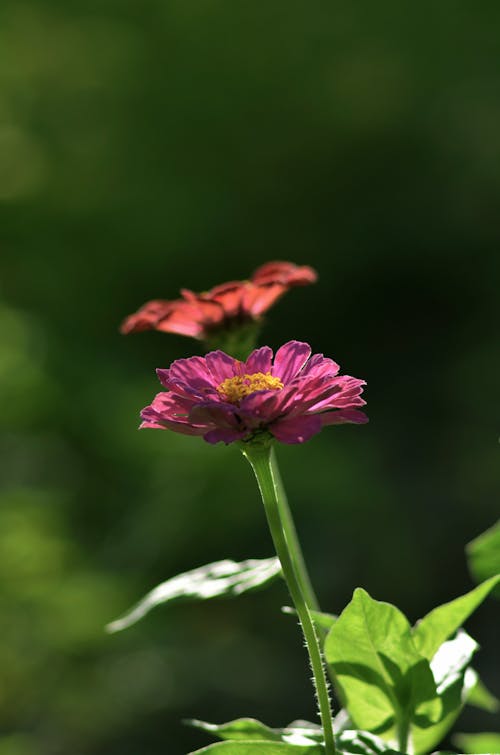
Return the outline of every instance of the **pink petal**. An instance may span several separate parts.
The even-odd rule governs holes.
[[[301,375],[311,377],[335,376],[338,372],[340,368],[338,364],[331,359],[325,357],[321,354],[314,354],[309,360],[302,370]]]
[[[286,386],[281,390],[266,390],[258,391],[245,397],[240,403],[238,413],[243,417],[245,422],[249,422],[253,426],[259,424],[271,422],[286,411],[288,403],[293,402],[295,395],[295,391],[290,386]]]
[[[161,393],[156,396],[151,405],[142,410],[141,417],[143,421],[139,428],[170,429],[182,434],[193,435],[199,435],[205,433],[207,428],[201,427],[189,422],[186,412],[186,407],[182,404],[178,403],[177,398],[168,393]]]
[[[320,431],[322,427],[322,422],[319,415],[303,415],[298,417],[281,419],[269,426],[269,429],[275,438],[281,442],[287,444],[299,444],[308,440]]]
[[[252,374],[259,372],[264,373],[270,372],[272,364],[273,351],[270,347],[265,346],[253,351],[248,358],[245,365],[245,373]]]
[[[160,429],[164,430],[169,429],[164,425],[162,424],[157,421],[152,420],[150,421],[144,421],[139,425],[139,429]]]
[[[229,429],[218,428],[208,432],[203,436],[205,441],[212,444],[215,444],[221,441],[227,444],[238,440],[242,440],[248,433],[248,431],[240,431]]]
[[[234,405],[214,402],[203,403],[195,404],[190,411],[189,420],[192,424],[200,425],[204,425],[212,428],[217,427],[227,429],[238,429],[240,428],[235,411]]]
[[[311,353],[311,348],[307,343],[296,341],[290,341],[278,349],[274,360],[273,375],[278,377],[285,383],[290,382],[303,367]]]
[[[361,424],[366,424],[369,420],[369,419],[364,412],[354,409],[343,409],[336,411],[328,412],[317,415],[313,415],[320,418],[323,426],[348,423]]]
[[[300,410],[300,413],[314,413],[320,407],[334,400],[337,395],[341,393],[341,387],[337,384],[335,379],[322,379],[307,381],[302,381],[296,392],[294,406],[289,408],[290,412]],[[301,383],[305,382],[305,386]]]
[[[342,409],[357,406],[363,406],[366,402],[360,396],[363,390],[363,386],[366,385],[365,381],[347,376],[342,376],[335,379],[341,390],[331,396],[331,398],[327,398],[310,407],[309,411],[314,411],[337,408]]]
[[[214,381],[210,379],[211,377],[207,369],[205,358],[197,356],[188,358],[175,360],[172,364],[169,370],[169,378],[173,380],[178,380],[184,383],[190,383],[194,381],[200,381],[205,384],[210,385],[214,385]]]
[[[217,386],[228,378],[232,378],[238,373],[237,371],[240,363],[232,357],[219,350],[207,354],[205,358],[207,367],[210,371],[214,384]]]
[[[171,386],[170,383],[170,370],[168,369],[157,368],[156,373],[160,382],[163,386],[169,390]]]

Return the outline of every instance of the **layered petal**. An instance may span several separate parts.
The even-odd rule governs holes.
[[[342,409],[344,410],[331,411],[317,415],[321,418],[322,426],[348,423],[359,424],[366,424],[370,420],[364,412],[354,409]]]
[[[307,266],[297,266],[292,263],[279,261],[265,264],[256,270],[251,279],[246,281],[233,281],[221,284],[203,293],[196,293],[188,289],[181,289],[182,298],[169,301],[160,299],[149,301],[136,312],[125,319],[120,328],[121,332],[125,334],[152,329],[164,332],[174,333],[212,342],[215,335],[222,331],[234,331],[260,319],[276,302],[285,293],[292,287],[314,283],[317,277],[315,271]]]
[[[307,343],[296,341],[289,341],[277,350],[274,361],[273,375],[278,377],[285,383],[290,382],[303,367],[310,355],[311,349]]]
[[[272,261],[261,266],[252,274],[252,281],[255,283],[280,283],[289,286],[308,285],[316,282],[318,277],[316,272],[312,267],[306,266],[298,266],[292,263],[284,261]]]
[[[302,443],[308,440],[316,434],[320,432],[322,425],[321,419],[319,415],[303,415],[290,418],[285,418],[273,423],[269,426],[269,430],[276,439],[286,444],[297,444]]]
[[[127,317],[120,326],[120,333],[127,334],[155,328],[159,322],[171,312],[174,303],[162,300],[154,300],[146,303],[134,314]]]
[[[288,444],[303,443],[319,432],[323,426],[348,423],[363,424],[369,420],[358,408],[366,403],[361,396],[365,381],[353,377],[337,374],[338,367],[336,363],[319,355],[310,356],[309,344],[291,340],[278,349],[275,358],[269,346],[254,350],[244,364],[221,351],[210,352],[207,356],[176,360],[169,369],[157,371],[160,381],[167,390],[157,395],[150,406],[143,409],[141,427],[169,429],[186,434],[202,435],[208,443],[244,441],[251,441],[255,434],[267,431],[279,441]]]
[[[192,407],[189,416],[189,421],[194,424],[211,428],[231,429],[236,430],[241,428],[234,406],[226,403],[207,402],[197,404]]]
[[[257,318],[270,309],[289,288],[281,283],[257,284],[249,283],[244,290],[242,300],[242,309],[253,318]]]
[[[226,319],[237,318],[242,312],[242,304],[246,286],[245,282],[236,281],[219,285],[203,295],[204,300],[216,302],[221,308]]]
[[[206,433],[203,437],[208,443],[215,444],[219,442],[223,442],[226,444],[240,440],[243,440],[248,433],[248,431],[239,431],[235,429],[217,428]]]
[[[226,379],[234,377],[239,367],[239,363],[232,357],[219,350],[207,354],[205,358],[208,369],[216,385],[220,385]]]
[[[250,374],[259,372],[264,373],[270,372],[272,364],[273,355],[272,348],[265,346],[254,350],[250,355],[246,361],[245,366],[245,372]]]

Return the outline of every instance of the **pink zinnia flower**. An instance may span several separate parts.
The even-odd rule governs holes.
[[[146,303],[134,314],[126,318],[121,327],[121,332],[125,334],[152,329],[189,336],[202,340],[211,340],[214,334],[220,331],[238,328],[261,319],[262,315],[282,296],[292,287],[310,284],[316,281],[318,275],[311,267],[294,265],[292,262],[269,262],[255,270],[249,281],[238,281],[221,284],[204,293],[195,293],[186,289],[181,290],[182,298],[170,301],[164,300],[154,300]]]
[[[201,435],[209,443],[249,440],[261,433],[267,432],[279,441],[288,444],[302,443],[320,431],[324,425],[347,423],[365,423],[369,419],[358,408],[366,403],[360,396],[366,381],[343,375],[338,375],[339,365],[320,354],[311,355],[311,348],[306,342],[290,341],[279,348],[274,358],[272,350],[267,346],[254,350],[244,363],[220,351],[209,352],[205,357],[196,356],[175,361],[170,368],[157,370],[160,381],[166,390],[158,394],[151,405],[141,412],[142,428],[168,429],[190,435]]]

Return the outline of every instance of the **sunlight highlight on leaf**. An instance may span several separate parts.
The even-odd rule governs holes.
[[[111,633],[120,631],[131,626],[141,619],[155,607],[162,604],[176,602],[182,600],[206,600],[218,597],[236,596],[264,586],[275,580],[281,573],[280,561],[275,557],[266,559],[250,559],[239,563],[231,560],[221,560],[178,575],[160,584],[147,594],[139,603],[123,616],[107,625],[106,630]]]

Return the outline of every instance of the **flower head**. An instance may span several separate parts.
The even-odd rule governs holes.
[[[126,318],[121,327],[121,332],[125,334],[152,329],[189,336],[209,342],[217,332],[244,327],[250,323],[259,321],[264,313],[282,296],[292,287],[314,283],[317,278],[316,272],[309,266],[298,266],[288,262],[270,262],[258,268],[249,280],[232,282],[221,284],[204,293],[195,293],[186,289],[181,290],[181,298],[172,301],[162,300],[154,300],[146,303],[135,313]]]
[[[166,390],[158,394],[150,405],[141,412],[142,428],[170,429],[180,433],[203,436],[208,443],[247,441],[266,432],[283,443],[292,444],[302,443],[320,431],[324,425],[347,423],[365,423],[369,419],[357,408],[367,403],[360,397],[366,381],[339,374],[339,365],[320,354],[311,355],[311,348],[306,342],[290,341],[279,348],[274,357],[271,349],[267,346],[254,350],[244,363],[220,351],[211,352],[204,357],[193,357],[175,361],[170,368],[157,370],[160,381]]]

